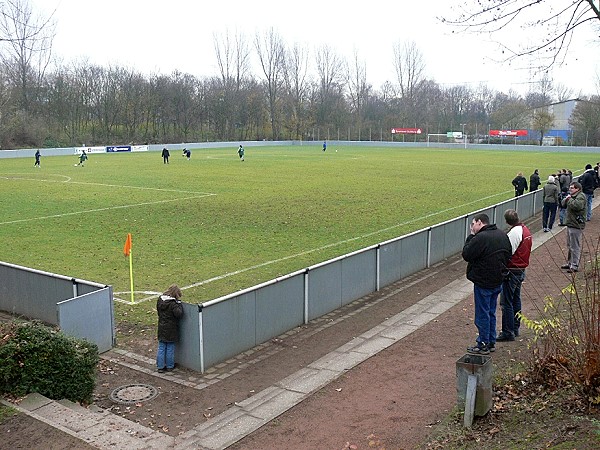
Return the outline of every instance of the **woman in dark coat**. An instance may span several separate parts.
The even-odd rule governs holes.
[[[180,299],[182,295],[180,288],[176,285],[172,285],[163,294],[159,296],[156,307],[158,315],[158,339],[157,364],[158,372],[163,373],[165,370],[170,371],[174,369],[175,365],[175,345],[179,338],[179,320],[183,315],[183,307]]]

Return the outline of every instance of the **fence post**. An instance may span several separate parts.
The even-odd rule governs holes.
[[[304,274],[304,325],[308,324],[309,320],[309,293],[308,295],[309,287],[309,269],[307,268]]]

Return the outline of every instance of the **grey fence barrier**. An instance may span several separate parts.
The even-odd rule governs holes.
[[[351,302],[426,268],[460,252],[470,231],[469,225],[476,214],[485,213],[501,228],[507,227],[503,216],[506,209],[516,209],[521,219],[525,220],[540,212],[543,206],[541,189],[482,209],[460,217],[309,267],[305,269],[208,302],[202,305],[184,304],[185,314],[181,327],[181,340],[176,355],[179,364],[203,372],[208,368],[235,356],[294,328],[331,312]]]
[[[65,334],[95,343],[101,353],[111,349],[115,342],[112,287],[88,281],[77,279],[3,262],[0,262],[0,310],[5,311],[31,319],[37,319],[49,324],[58,326]]]

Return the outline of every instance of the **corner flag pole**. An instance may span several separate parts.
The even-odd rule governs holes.
[[[131,303],[134,304],[134,288],[133,277],[132,254],[132,240],[131,233],[128,233],[126,241],[124,247],[123,251],[125,256],[129,256],[130,281],[131,297]]]

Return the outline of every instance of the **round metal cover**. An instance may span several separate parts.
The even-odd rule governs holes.
[[[135,404],[135,403],[148,401],[154,399],[158,394],[157,390],[153,386],[144,384],[130,384],[114,389],[110,395],[110,399],[114,402],[122,404]]]

